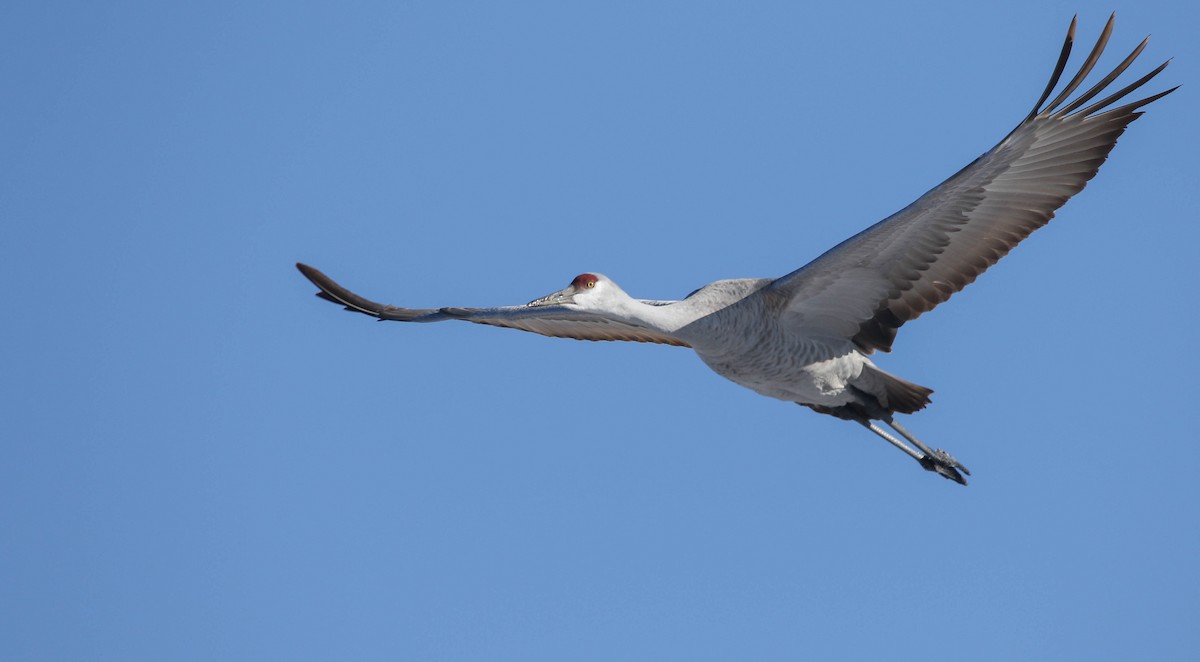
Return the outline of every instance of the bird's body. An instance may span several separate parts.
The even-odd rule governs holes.
[[[589,340],[625,340],[691,347],[713,371],[764,396],[800,404],[819,412],[860,423],[916,459],[925,468],[961,483],[966,469],[947,452],[926,447],[894,419],[894,414],[915,412],[928,404],[931,390],[882,371],[867,356],[877,350],[889,352],[899,326],[947,300],[1052,217],[1054,212],[1091,180],[1139,109],[1174,90],[1169,90],[1117,107],[1111,106],[1159,73],[1167,63],[1100,101],[1087,105],[1129,66],[1146,45],[1144,40],[1114,71],[1074,100],[1067,101],[1096,63],[1111,33],[1112,18],[1079,72],[1053,101],[1043,107],[1061,77],[1073,42],[1074,20],[1049,85],[1028,117],[991,150],[904,209],[848,239],[804,267],[782,277],[716,281],[675,302],[633,299],[607,277],[592,273],[580,274],[567,288],[524,305],[493,308],[408,309],[379,304],[353,294],[310,266],[296,265],[320,290],[318,296],[383,320],[431,322],[455,319],[555,336]],[[876,425],[881,420],[919,450]]]
[[[886,401],[886,393],[871,372],[878,369],[846,338],[819,338],[798,333],[784,322],[785,303],[763,291],[774,281],[770,279],[738,279],[718,281],[698,290],[683,301],[659,306],[645,306],[642,323],[664,322],[660,329],[687,343],[710,368],[722,376],[767,397],[804,404],[833,408],[843,406],[856,399],[849,387],[862,388]]]

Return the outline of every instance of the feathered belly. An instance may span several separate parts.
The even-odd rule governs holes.
[[[710,348],[696,348],[697,354],[715,373],[765,396],[787,401],[835,407],[854,401],[857,397],[850,387],[870,361],[847,342],[844,348],[834,347],[813,341],[776,338],[743,347],[714,350]]]

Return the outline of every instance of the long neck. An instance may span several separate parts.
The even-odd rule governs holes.
[[[743,280],[719,281],[709,285],[694,293],[684,300],[662,305],[647,304],[627,296],[621,296],[613,311],[621,318],[631,323],[681,337],[690,336],[712,324],[720,324],[720,312],[727,309],[753,294],[769,281],[762,279],[745,279]]]
[[[618,317],[633,324],[672,335],[713,311],[712,307],[699,305],[695,302],[688,300],[674,302],[662,305],[650,305],[632,298],[622,302],[615,311]]]

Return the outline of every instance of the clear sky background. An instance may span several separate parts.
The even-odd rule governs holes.
[[[6,287],[0,384],[0,659],[127,660],[1193,659],[1200,646],[1200,490],[1197,486],[1197,121],[1200,10],[1193,1],[1017,1],[985,3],[294,3],[5,3],[0,12],[0,274]],[[967,489],[933,476],[861,428],[753,394],[713,375],[689,350],[649,345],[576,342],[466,324],[379,324],[320,301],[292,265],[305,260],[370,298],[407,306],[519,304],[562,287],[580,271],[602,271],[639,298],[677,298],[716,278],[782,275],[907,203],[993,145],[1030,109],[1051,71],[1071,15],[1080,13],[1080,59],[1114,8],[1118,15],[1105,72],[1150,32],[1154,37],[1129,81],[1170,56],[1177,59],[1146,93],[1185,84],[1131,127],[1098,177],[1048,226],[946,306],[906,327],[882,367],[937,390],[934,405],[905,422],[933,445],[947,447],[975,472]]]

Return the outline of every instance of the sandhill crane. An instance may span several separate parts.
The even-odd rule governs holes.
[[[929,448],[894,419],[895,414],[911,414],[927,406],[932,390],[882,371],[867,356],[876,350],[889,351],[900,326],[952,297],[1041,225],[1094,176],[1127,126],[1142,114],[1141,108],[1173,91],[1176,87],[1121,106],[1112,106],[1162,71],[1167,62],[1115,93],[1085,107],[1129,67],[1148,42],[1144,40],[1112,72],[1075,99],[1067,101],[1093,69],[1114,27],[1112,16],[1077,74],[1048,105],[1043,105],[1059,83],[1073,45],[1076,23],[1073,19],[1050,81],[1030,113],[995,147],[903,209],[834,247],[807,265],[783,277],[716,281],[675,302],[633,299],[607,277],[594,272],[579,274],[566,288],[523,305],[488,308],[409,309],[375,303],[350,292],[314,268],[297,263],[299,270],[320,289],[317,296],[382,320],[421,322],[458,320],[582,340],[624,340],[690,347],[718,374],[766,396],[803,405],[824,414],[859,423],[918,461],[923,468],[964,485],[968,470],[945,450]],[[902,440],[876,423],[887,424]]]

